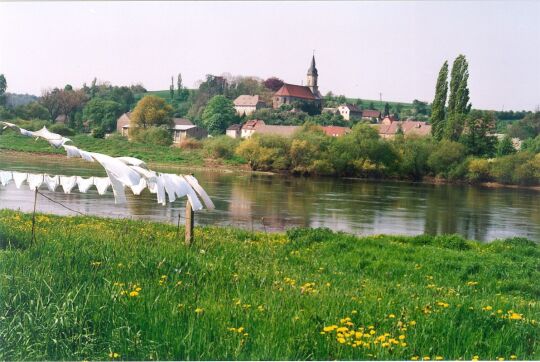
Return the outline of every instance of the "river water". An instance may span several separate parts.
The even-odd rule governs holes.
[[[365,181],[348,179],[302,178],[218,171],[203,171],[195,170],[194,174],[213,200],[217,210],[209,211],[205,210],[196,213],[196,224],[204,225],[234,226],[256,230],[281,231],[295,226],[308,227],[326,227],[359,235],[382,234],[400,234],[404,235],[458,233],[468,238],[484,241],[515,236],[521,236],[540,241],[540,192],[533,190],[511,189],[493,189],[473,186],[455,185],[437,185],[381,181]],[[183,215],[185,202],[181,200],[166,206],[157,205],[154,195],[145,190],[140,196],[134,196],[127,190],[128,204],[116,205],[111,191],[101,197],[93,187],[84,195],[75,188],[69,196],[58,190],[52,194],[42,185],[41,192],[51,198],[85,214],[114,217],[154,220],[176,224],[179,213]],[[84,161],[57,157],[46,159],[0,152],[0,169],[55,174],[90,176],[106,176],[99,166]],[[25,183],[20,190],[12,183],[6,187],[0,186],[0,208],[19,209],[25,211],[32,211],[34,194]],[[76,214],[38,195],[37,211],[71,216]],[[160,171],[181,173],[177,170],[153,168]]]

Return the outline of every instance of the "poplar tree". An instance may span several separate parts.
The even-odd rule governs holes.
[[[171,100],[174,99],[174,85],[173,76],[171,76],[170,94],[170,98]]]
[[[435,96],[432,105],[431,119],[432,129],[432,134],[435,139],[440,140],[443,136],[444,131],[445,127],[445,106],[447,97],[448,85],[447,79],[448,75],[448,63],[449,62],[445,61],[439,72],[436,85]]]
[[[469,112],[471,108],[469,101],[468,79],[469,75],[467,61],[464,55],[459,55],[455,60],[452,67],[450,82],[450,88],[448,104],[448,115],[444,134],[445,138],[455,141],[459,139],[464,127],[465,117]]]

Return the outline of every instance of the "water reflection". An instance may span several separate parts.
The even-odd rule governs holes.
[[[327,227],[357,234],[377,234],[382,233],[414,235],[424,233],[432,234],[459,233],[469,238],[484,240],[520,235],[536,240],[540,239],[540,209],[537,191],[508,189],[491,189],[459,185],[432,185],[392,182],[327,179],[311,179],[241,173],[207,172],[195,172],[196,176],[214,200],[216,211],[200,211],[196,216],[197,224],[235,226],[251,229],[277,231],[296,226]],[[154,196],[146,190],[139,196],[134,196],[128,191],[126,205],[115,205],[112,193],[100,197],[94,189],[83,195],[75,191],[68,196],[61,192],[51,193],[42,188],[43,193],[56,200],[84,213],[114,217],[149,219],[176,223],[179,215],[184,213],[184,201],[178,201],[165,207],[157,204]],[[0,169],[88,176],[102,176],[103,172],[99,167],[80,160],[54,159],[45,162],[0,154]],[[0,187],[0,207],[31,211],[33,203],[33,194],[25,185],[20,191],[12,183],[7,187]],[[40,211],[64,214],[74,214],[41,197],[37,205]]]

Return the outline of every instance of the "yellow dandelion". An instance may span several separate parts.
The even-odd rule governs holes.
[[[129,294],[130,297],[135,297],[139,295],[138,291],[131,291]]]
[[[195,309],[195,313],[198,314],[202,314],[204,311],[204,309],[199,307]]]
[[[441,361],[439,360],[443,360],[443,357],[441,356],[436,356],[435,359],[436,360]]]
[[[346,339],[342,337],[338,337],[340,338],[337,338],[337,340],[340,344],[344,344],[346,341]]]
[[[115,352],[111,352],[110,354],[109,352],[109,357],[113,359],[116,359],[120,357],[120,354],[119,354]]]
[[[398,337],[400,340],[403,340],[407,337],[405,335],[401,335]]]
[[[389,314],[388,317],[391,318],[395,318],[395,315],[393,314]]]
[[[430,361],[430,357],[428,356],[424,356],[423,359],[425,361]]]
[[[411,359],[413,361],[418,361],[419,360],[419,356],[412,356]]]
[[[411,326],[415,326],[416,325],[416,321],[413,320],[409,322],[410,327]]]
[[[510,358],[512,360],[516,360],[518,357],[515,355],[511,355]]]

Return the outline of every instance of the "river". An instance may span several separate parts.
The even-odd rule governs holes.
[[[196,170],[194,174],[213,200],[217,209],[212,211],[205,210],[196,213],[196,224],[205,225],[233,226],[256,230],[280,231],[293,227],[326,227],[359,235],[382,234],[400,234],[404,235],[458,233],[468,238],[483,241],[515,236],[521,236],[540,241],[540,192],[534,190],[501,188],[497,189],[462,185],[438,185],[384,181],[369,181],[346,179],[302,178],[234,172]],[[73,209],[88,214],[101,216],[153,220],[171,223],[177,223],[179,212],[183,215],[185,202],[181,200],[166,206],[157,205],[154,195],[145,190],[139,197],[126,190],[128,201],[123,205],[116,205],[111,191],[101,197],[94,188],[83,195],[75,188],[69,196],[59,191],[52,193],[42,186],[41,193]],[[89,176],[105,176],[99,165],[77,160],[60,157],[47,158],[0,152],[0,170],[6,170]],[[0,186],[0,208],[19,209],[25,211],[32,211],[34,194],[25,183],[20,190],[12,183],[6,187]],[[71,216],[75,213],[38,195],[37,211]],[[174,172],[174,170],[154,168],[164,172]]]

